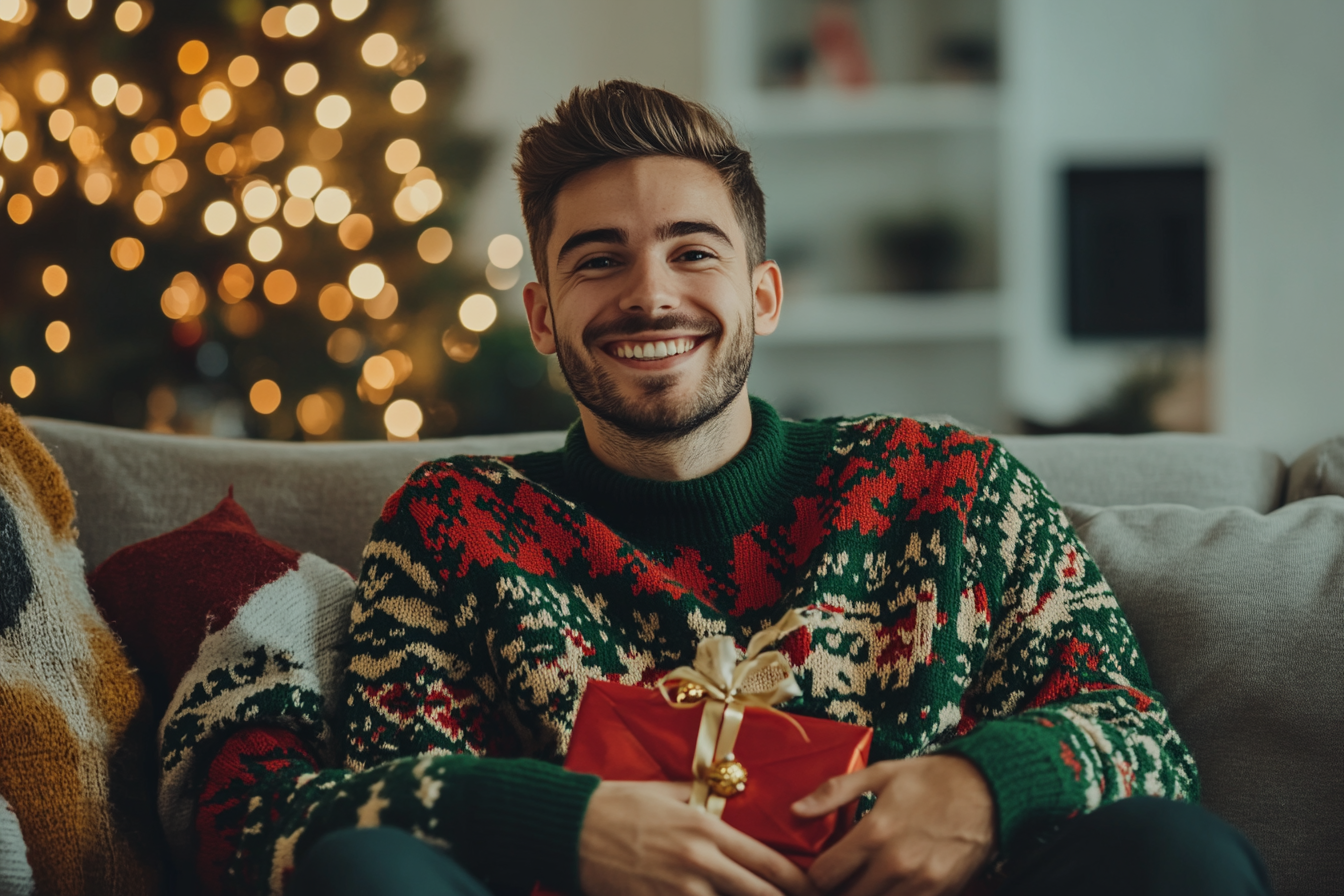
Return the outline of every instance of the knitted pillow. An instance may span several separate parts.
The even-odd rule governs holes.
[[[199,850],[195,838],[196,798],[215,747],[242,723],[292,725],[292,718],[332,717],[343,670],[339,647],[346,636],[355,583],[347,572],[311,553],[302,554],[261,536],[231,492],[211,512],[181,528],[123,548],[101,564],[89,580],[99,606],[142,670],[162,720],[159,731],[159,812],[178,870],[192,876],[200,859],[208,879],[225,856],[214,855],[209,841]],[[330,724],[319,730],[300,732],[324,746],[324,761],[333,761]]]
[[[37,891],[46,894],[141,894],[159,890],[161,846],[152,808],[152,736],[144,690],[116,640],[98,614],[84,580],[82,558],[75,541],[74,500],[61,469],[8,405],[0,405],[0,790],[16,815]]]

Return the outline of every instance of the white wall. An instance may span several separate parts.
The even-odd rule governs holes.
[[[1339,44],[1344,31],[1344,3],[1315,0],[1279,0],[1272,4],[1232,0],[1227,49],[1220,205],[1222,302],[1217,320],[1216,417],[1220,431],[1276,450],[1290,460],[1313,442],[1344,432],[1344,55]]]
[[[1059,170],[1068,161],[1110,161],[1182,158],[1213,153],[1218,137],[1218,29],[1224,0],[1007,0],[1005,60],[1009,71],[1006,110],[1004,256],[1007,310],[1006,385],[1011,410],[1044,423],[1064,423],[1105,398],[1148,346],[1135,343],[1072,343],[1067,336],[1060,272]]]

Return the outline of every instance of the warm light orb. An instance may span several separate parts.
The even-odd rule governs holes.
[[[508,269],[501,269],[492,264],[486,264],[485,276],[488,283],[495,290],[507,290],[515,286],[520,278],[520,271],[516,267]]]
[[[263,294],[272,304],[283,305],[293,300],[297,294],[298,288],[297,280],[293,274],[287,270],[277,269],[267,275],[263,283]]]
[[[388,433],[392,436],[405,439],[416,435],[423,424],[423,412],[417,403],[409,399],[399,399],[390,403],[384,413],[384,423]]]
[[[335,421],[333,411],[328,402],[322,395],[314,393],[306,396],[299,401],[296,410],[296,416],[300,425],[307,434],[314,435],[321,435],[327,433]]]
[[[67,9],[71,17],[76,20],[82,20],[88,16],[92,9],[93,4],[92,0],[68,0],[67,5]]]
[[[315,116],[318,123],[324,128],[333,129],[339,128],[349,121],[352,113],[351,105],[345,97],[337,94],[325,96],[315,107]]]
[[[353,298],[347,288],[340,284],[329,284],[320,291],[318,299],[318,308],[323,317],[332,321],[339,321],[345,319],[353,309]]]
[[[280,199],[277,189],[264,181],[254,181],[243,189],[242,200],[243,211],[250,221],[257,223],[267,220],[275,214],[280,208]]]
[[[372,35],[365,40],[361,48],[361,55],[366,64],[376,67],[381,67],[390,64],[396,56],[398,49],[397,41],[393,36],[387,33],[380,32]]]
[[[237,164],[237,152],[231,144],[221,142],[212,145],[206,152],[205,159],[207,170],[214,174],[222,176],[229,174]]]
[[[172,320],[179,320],[188,315],[191,305],[191,297],[187,290],[177,285],[171,285],[161,294],[160,307],[164,315]]]
[[[200,92],[199,103],[202,115],[210,122],[220,121],[227,117],[232,108],[232,96],[226,86],[220,82],[211,82]]]
[[[489,328],[495,321],[498,313],[496,304],[490,296],[483,294],[474,294],[466,298],[459,308],[458,316],[464,327],[474,332],[481,332]]]
[[[133,208],[137,218],[146,225],[156,224],[163,216],[165,209],[164,199],[158,193],[152,190],[145,190],[138,194],[134,201]]]
[[[206,116],[198,104],[192,104],[183,109],[180,118],[180,125],[183,132],[190,136],[196,137],[205,134],[209,129],[211,122]]]
[[[140,86],[130,83],[120,85],[115,98],[116,109],[123,115],[129,117],[136,115],[143,106],[144,94]]]
[[[385,162],[389,170],[398,174],[406,174],[418,166],[421,156],[420,148],[416,142],[409,138],[400,138],[390,143],[385,153]]]
[[[3,153],[4,157],[12,162],[21,161],[27,154],[29,147],[28,137],[22,131],[12,131],[4,136]]]
[[[33,176],[33,183],[35,191],[43,196],[51,196],[60,185],[60,173],[54,165],[48,163],[38,166],[35,170]]]
[[[285,142],[283,134],[278,128],[269,125],[256,130],[251,139],[251,150],[256,159],[262,162],[271,161],[280,155],[284,148]]]
[[[361,214],[352,214],[345,218],[338,227],[338,237],[343,246],[353,251],[361,250],[371,241],[374,231],[372,220],[368,216]]]
[[[303,96],[315,89],[319,82],[319,72],[313,64],[308,62],[299,62],[290,66],[284,73],[283,82],[285,89],[291,94],[297,96]]]
[[[51,321],[44,333],[46,343],[50,350],[56,353],[61,353],[68,347],[71,339],[71,332],[69,326],[61,320]]]
[[[296,196],[291,196],[285,202],[282,209],[282,214],[285,221],[291,226],[298,228],[307,226],[315,218],[315,207],[312,200]]]
[[[208,205],[203,214],[203,223],[208,232],[216,236],[222,236],[230,232],[237,223],[237,211],[233,204],[225,200],[216,200]]]
[[[510,234],[499,234],[489,243],[487,253],[490,263],[500,269],[505,270],[515,267],[521,262],[524,252],[523,244],[517,236]]]
[[[432,227],[426,229],[417,240],[417,250],[421,258],[428,263],[435,264],[441,263],[448,258],[452,251],[453,246],[451,234],[443,227]]]
[[[393,89],[390,96],[392,106],[395,111],[404,114],[414,113],[423,107],[427,98],[426,90],[421,82],[413,79],[407,79],[397,84]]]
[[[183,44],[179,50],[177,58],[179,68],[186,74],[191,75],[197,74],[204,69],[209,60],[209,52],[205,43],[199,40],[191,40]]]
[[[103,107],[111,105],[115,100],[120,85],[115,77],[109,73],[103,73],[98,75],[93,79],[90,90],[90,94],[96,104]]]
[[[75,119],[72,113],[65,109],[58,109],[52,112],[48,120],[48,128],[54,139],[61,142],[68,140],[75,127]]]
[[[255,81],[259,74],[259,64],[253,56],[244,54],[234,58],[230,63],[227,72],[228,80],[236,87],[247,87]]]
[[[282,398],[280,388],[274,380],[268,379],[261,379],[254,383],[249,392],[249,401],[253,409],[259,414],[268,415],[272,413],[279,407]]]
[[[283,241],[280,233],[272,226],[263,226],[256,229],[250,236],[248,242],[249,252],[254,259],[260,262],[267,263],[274,260],[280,253],[283,247]]]
[[[26,365],[20,365],[13,369],[10,378],[10,387],[17,398],[23,399],[32,394],[36,385],[36,377],[34,371]]]
[[[221,278],[218,291],[222,299],[229,304],[234,304],[246,298],[251,292],[255,284],[255,279],[252,271],[247,265],[240,263],[234,263],[227,268]]]
[[[331,5],[332,15],[342,21],[352,21],[364,13],[368,7],[368,0],[332,0]]]
[[[346,365],[355,362],[364,349],[365,343],[364,337],[356,330],[346,327],[342,327],[335,330],[328,339],[326,348],[329,357],[339,364]]]
[[[155,157],[159,162],[172,157],[177,147],[177,137],[172,128],[166,125],[160,124],[149,129],[148,133],[154,137],[158,150]],[[80,128],[75,128],[77,133]],[[72,134],[72,145],[74,139]]]
[[[150,133],[146,132],[134,136],[130,143],[132,157],[139,163],[143,165],[154,162],[159,152],[158,140]]]
[[[68,286],[68,274],[62,266],[53,264],[46,267],[42,275],[42,284],[44,289],[50,296],[55,297],[61,295]]]
[[[349,289],[354,296],[366,300],[373,299],[381,292],[386,282],[383,270],[376,264],[369,262],[365,262],[354,266],[348,278]]]
[[[388,282],[375,297],[362,303],[362,307],[367,316],[376,320],[383,320],[388,318],[396,311],[399,301],[399,296],[395,287]]]
[[[323,181],[322,174],[316,167],[307,165],[300,165],[291,170],[287,176],[285,183],[287,189],[292,195],[306,199],[312,199],[321,190]]]
[[[321,127],[317,127],[311,134],[308,141],[309,148],[314,158],[320,161],[328,161],[334,158],[340,151],[344,143],[340,131]]]
[[[94,171],[87,176],[84,183],[85,198],[93,205],[102,205],[112,196],[113,186],[111,178],[102,171]]]
[[[31,217],[33,210],[32,200],[26,195],[19,193],[11,196],[7,204],[7,212],[14,223],[21,225],[27,222]]]
[[[150,186],[161,195],[166,196],[180,191],[186,186],[189,176],[187,166],[180,159],[170,159],[155,166],[150,175],[149,180]]]
[[[285,28],[289,35],[300,38],[308,36],[317,28],[320,21],[320,14],[316,7],[309,3],[303,2],[291,7],[285,15]]]
[[[118,6],[114,14],[114,21],[118,29],[127,33],[134,31],[142,24],[145,17],[144,10],[141,5],[133,0],[127,0]]]
[[[122,270],[133,270],[144,260],[144,244],[134,237],[123,237],[113,243],[110,251],[111,259],[116,266]]]
[[[330,224],[338,224],[351,213],[352,205],[349,195],[344,189],[333,187],[327,187],[320,191],[314,201],[316,217],[321,221]]]
[[[102,152],[101,140],[93,129],[87,126],[81,125],[75,127],[71,133],[69,143],[71,151],[81,163],[88,164],[94,161]]]
[[[269,8],[263,15],[260,22],[263,34],[269,38],[274,39],[285,37],[288,33],[286,23],[288,8],[282,5]]]
[[[362,368],[362,375],[366,382],[375,389],[380,390],[390,388],[394,383],[396,372],[390,360],[382,355],[373,355],[366,360]]]
[[[59,102],[65,97],[68,87],[67,77],[61,72],[53,69],[47,69],[40,72],[34,80],[34,91],[40,101],[46,104],[51,105]]]

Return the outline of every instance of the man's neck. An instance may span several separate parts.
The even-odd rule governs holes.
[[[746,446],[752,432],[752,413],[745,388],[719,415],[686,435],[672,439],[636,437],[616,428],[581,405],[579,409],[589,447],[598,460],[610,468],[632,477],[665,481],[684,481],[708,475],[726,464]]]

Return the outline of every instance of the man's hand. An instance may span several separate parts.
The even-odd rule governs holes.
[[[831,779],[792,807],[796,814],[810,818],[833,811],[871,790],[878,796],[874,808],[841,840],[822,854],[809,869],[810,880],[823,892],[855,896],[929,896],[958,893],[991,856],[995,843],[995,804],[982,773],[968,760],[955,756],[930,756],[913,759],[878,762],[863,770]]]
[[[817,896],[806,875],[788,859],[714,817],[689,806],[690,785],[665,782],[601,782],[590,799],[580,835],[579,853],[581,889],[590,896]]]

